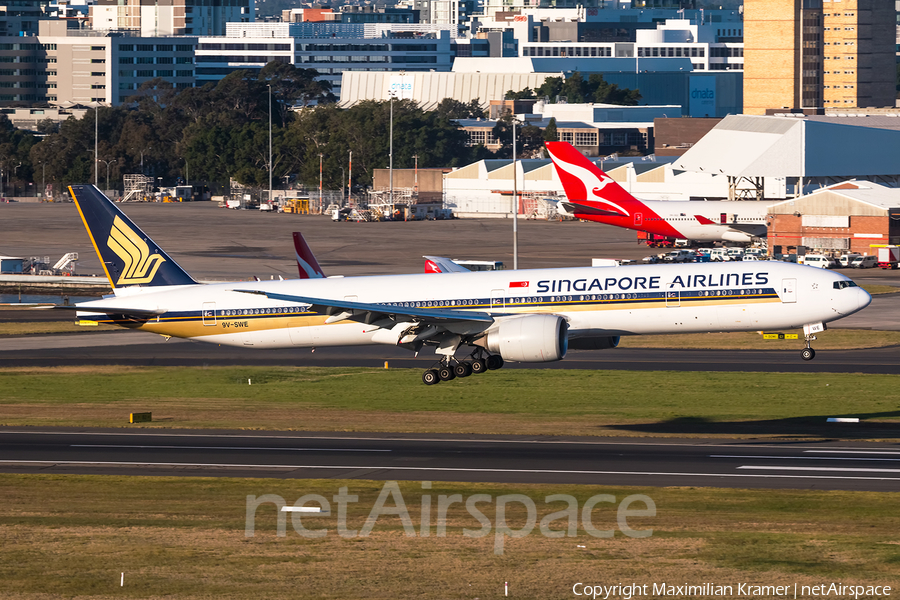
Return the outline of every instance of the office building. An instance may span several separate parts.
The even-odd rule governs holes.
[[[130,35],[108,36],[89,30],[70,29],[64,20],[46,20],[40,22],[39,35],[26,37],[1,37],[0,43],[3,53],[0,65],[0,105],[22,104],[71,103],[77,104],[94,102],[116,104],[124,103],[144,82],[160,77],[179,88],[194,87],[194,56],[196,37],[150,38]]]
[[[895,34],[896,11],[893,0],[749,0],[745,3],[744,44],[744,113],[762,115],[767,109],[814,110],[822,108],[881,107],[895,105]]]

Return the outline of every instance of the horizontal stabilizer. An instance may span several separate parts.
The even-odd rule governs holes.
[[[562,204],[567,212],[574,214],[587,214],[609,216],[621,216],[621,214],[617,212],[603,209],[596,206],[578,203],[576,202],[563,202]]]
[[[115,315],[121,315],[141,317],[154,317],[162,315],[166,313],[167,309],[140,309],[120,307],[98,307],[79,305],[57,305],[52,307],[53,309],[68,310],[75,310],[79,312]]]

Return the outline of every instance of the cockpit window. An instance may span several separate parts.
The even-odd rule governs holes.
[[[842,281],[835,281],[833,284],[834,289],[842,289],[854,287],[859,287],[856,283],[850,280],[844,280]]]

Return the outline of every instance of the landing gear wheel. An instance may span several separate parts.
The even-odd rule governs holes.
[[[423,382],[427,385],[432,385],[440,383],[441,379],[440,379],[437,371],[433,369],[429,369],[423,372],[422,378]]]
[[[812,360],[815,356],[815,350],[812,348],[806,348],[801,351],[801,357],[807,361]]]
[[[503,358],[499,355],[492,355],[487,358],[486,365],[489,370],[496,370],[502,368],[504,364]]]
[[[479,374],[483,373],[487,371],[487,365],[485,359],[474,359],[471,364],[471,370],[473,374]]]
[[[470,376],[473,372],[473,368],[469,363],[465,362],[460,362],[455,365],[454,370],[456,377],[463,378]]]
[[[447,366],[442,366],[437,370],[437,374],[441,381],[449,381],[455,378],[456,375],[451,367]]]

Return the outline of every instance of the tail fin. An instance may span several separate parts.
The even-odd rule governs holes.
[[[609,176],[567,142],[547,142],[546,146],[569,201],[574,204],[582,204],[623,216],[630,216],[630,209],[639,207],[640,203]]]
[[[197,284],[195,280],[162,250],[101,192],[94,185],[72,185],[69,189],[112,287],[117,288],[134,285],[151,286],[164,286]]]
[[[470,270],[460,265],[445,257],[431,256],[422,256],[426,259],[424,267],[424,273],[447,273],[470,272]]]
[[[293,232],[293,238],[300,279],[324,278],[325,276],[314,255],[300,232]]]

